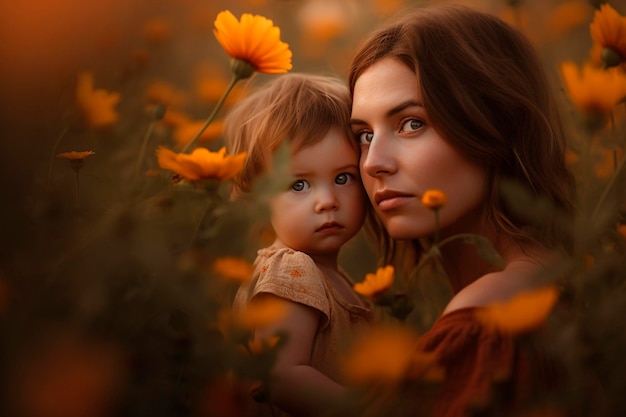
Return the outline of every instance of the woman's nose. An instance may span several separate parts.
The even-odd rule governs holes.
[[[338,209],[339,203],[334,190],[330,189],[323,188],[323,189],[318,190],[316,198],[315,207],[315,211],[319,213]]]
[[[396,168],[395,160],[393,154],[392,144],[387,140],[382,137],[375,135],[372,139],[368,147],[362,150],[361,161],[361,171],[371,177],[378,177],[391,174],[395,172]]]

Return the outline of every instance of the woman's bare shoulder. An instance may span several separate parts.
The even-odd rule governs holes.
[[[526,261],[522,260],[512,262],[504,269],[500,271],[489,273],[481,277],[454,295],[444,310],[444,314],[467,307],[482,307],[497,303],[503,302],[521,293],[535,289],[547,283],[541,273],[544,269],[538,262]]]

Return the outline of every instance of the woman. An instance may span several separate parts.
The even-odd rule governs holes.
[[[546,361],[534,361],[513,335],[489,330],[476,319],[476,312],[489,305],[505,301],[546,284],[545,274],[557,258],[571,250],[571,240],[565,226],[572,215],[576,183],[565,162],[565,144],[555,102],[540,62],[531,44],[521,34],[495,17],[460,5],[446,5],[415,10],[383,25],[366,39],[353,59],[349,75],[349,84],[353,98],[351,128],[361,147],[360,166],[362,180],[376,215],[369,219],[385,255],[385,262],[407,264],[410,270],[436,234],[433,213],[422,205],[421,198],[426,190],[442,190],[448,201],[439,211],[439,240],[464,232],[484,236],[504,260],[504,268],[496,268],[477,254],[476,248],[457,240],[441,247],[442,262],[454,294],[439,319],[420,340],[419,349],[436,355],[447,376],[432,406],[434,416],[470,416],[470,411],[493,412],[499,407],[515,409],[543,388],[532,390],[529,384],[538,380],[548,386],[556,375]],[[505,197],[514,192],[548,208],[551,216],[533,216],[533,207],[515,207]],[[496,403],[496,386],[507,385],[506,398]]]

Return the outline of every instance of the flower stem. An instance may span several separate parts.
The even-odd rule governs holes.
[[[592,221],[596,218],[600,209],[620,174],[624,166],[624,162],[626,161],[626,158],[622,158],[622,160],[617,165],[615,170],[609,182],[605,188],[596,205],[592,213],[591,217]]]
[[[203,125],[200,129],[195,135],[184,147],[180,153],[184,153],[188,151],[213,120],[222,106],[225,100],[231,91],[234,86],[241,78],[237,75],[233,75],[228,86],[216,105],[212,112],[208,117]]]
[[[79,209],[79,169],[75,169],[75,201],[76,209]]]
[[[439,234],[440,224],[439,213],[439,209],[435,209],[434,211],[435,219],[435,223],[434,240],[434,244],[437,245],[439,241]]]
[[[61,132],[54,143],[50,159],[48,177],[48,187],[50,187],[52,180],[54,160],[59,145],[62,139],[67,133],[69,129],[69,127],[67,123],[63,128]]]
[[[136,179],[139,175],[142,163],[145,157],[145,155],[150,136],[151,136],[156,124],[156,123],[153,119],[149,125],[143,137],[136,165],[135,174]]]
[[[197,235],[198,235],[207,212],[211,202],[211,200],[207,198],[204,202],[198,221],[194,230],[191,238],[189,244],[190,247],[196,239]]]

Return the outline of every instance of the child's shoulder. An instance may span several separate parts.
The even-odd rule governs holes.
[[[272,273],[272,275],[280,274],[289,276],[293,278],[308,276],[317,276],[322,274],[321,270],[310,256],[303,252],[289,248],[279,247],[270,247],[258,250],[256,265],[259,274]]]

